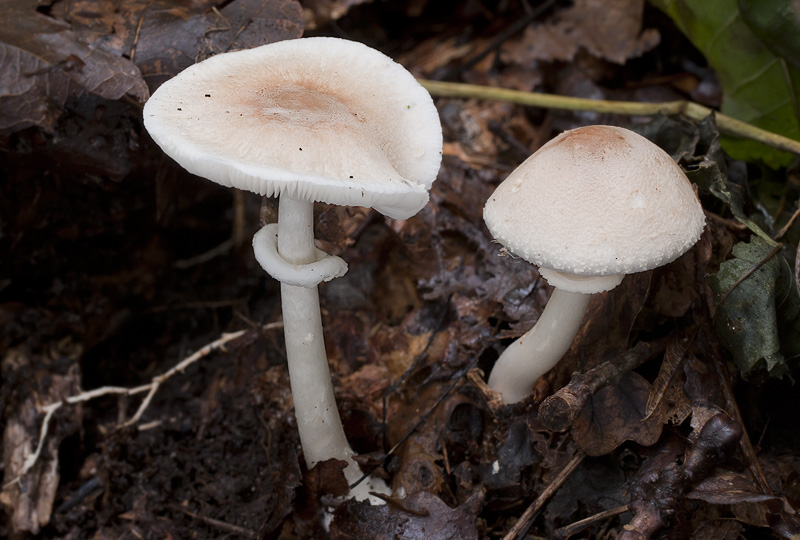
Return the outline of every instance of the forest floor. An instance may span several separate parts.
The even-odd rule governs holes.
[[[746,191],[745,211],[763,211],[763,200],[784,200],[769,234],[788,222],[800,191],[796,172],[732,160],[721,152],[715,124],[674,117],[629,117],[586,111],[558,111],[479,99],[436,98],[444,130],[444,159],[428,205],[410,220],[393,221],[369,209],[316,205],[318,245],[348,261],[349,273],[320,287],[327,352],[345,430],[364,467],[384,476],[407,495],[381,507],[334,499],[339,469],[323,466],[308,472],[302,459],[286,368],[278,285],[255,263],[249,235],[276,216],[277,205],[192,177],[163,154],[141,126],[141,98],[193,61],[215,52],[304,35],[329,35],[358,40],[389,54],[419,77],[589,98],[647,102],[687,99],[715,109],[721,102],[721,87],[702,56],[663,13],[639,0],[516,2],[367,2],[332,0],[259,2],[63,1],[41,4],[19,0],[9,16],[45,50],[73,50],[53,38],[105,44],[111,53],[96,70],[108,85],[79,93],[64,75],[89,68],[67,55],[60,64],[25,68],[37,81],[24,104],[3,102],[0,172],[0,398],[4,484],[0,499],[0,538],[126,539],[211,538],[311,539],[646,538],[690,539],[787,538],[800,534],[799,400],[788,366],[783,378],[769,378],[761,368],[743,378],[715,330],[717,297],[706,281],[750,234],[727,206],[697,179],[708,223],[702,238],[686,255],[661,269],[628,276],[617,289],[593,296],[581,330],[563,361],[539,381],[530,399],[505,406],[482,383],[501,351],[536,322],[552,290],[526,261],[503,256],[481,219],[484,203],[507,174],[557,133],[591,123],[638,128],[691,166],[712,163]],[[138,66],[144,81],[123,79],[117,60],[124,57]],[[796,255],[798,223],[784,235],[788,260]],[[66,398],[106,386],[107,393],[71,403]],[[336,506],[329,532],[323,526],[324,504]],[[185,369],[158,378],[209,344]],[[548,411],[542,415],[542,401],[569,384]],[[16,39],[6,23],[1,40]]]

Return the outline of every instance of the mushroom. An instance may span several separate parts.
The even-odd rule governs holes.
[[[538,266],[540,275],[555,289],[535,326],[504,350],[491,372],[488,383],[508,403],[520,401],[530,394],[533,384],[555,365],[568,349],[581,324],[591,294],[614,289],[628,274],[652,269],[670,262],[682,255],[699,239],[705,224],[703,211],[693,187],[681,169],[665,152],[642,136],[623,128],[598,125],[566,131],[547,143],[517,168],[501,183],[485,205],[484,219],[493,237],[509,251]]]
[[[345,436],[335,401],[324,344],[317,285],[346,273],[347,263],[314,247],[313,204],[316,200],[334,204],[372,207],[391,218],[404,219],[416,214],[426,203],[441,162],[442,132],[438,114],[430,96],[404,68],[381,53],[360,43],[334,38],[314,37],[274,43],[249,50],[220,54],[188,68],[161,86],[143,108],[146,129],[161,148],[187,170],[220,184],[280,198],[278,223],[265,226],[253,238],[255,257],[268,274],[280,281],[287,359],[297,422],[305,460],[309,468],[331,458],[347,461],[345,476],[351,484],[363,477]],[[377,480],[363,482],[352,495],[362,500],[370,489],[387,491]]]

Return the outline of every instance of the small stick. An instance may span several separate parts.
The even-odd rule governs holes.
[[[181,512],[190,517],[201,521],[207,524],[230,533],[237,534],[249,538],[256,538],[258,534],[254,531],[218,520],[196,514],[188,510],[175,505],[169,505],[173,510]]]
[[[667,343],[663,339],[652,342],[641,342],[620,356],[599,365],[584,373],[573,374],[572,378],[568,384],[544,400],[539,407],[539,420],[548,428],[554,431],[561,432],[570,428],[588,400],[596,391],[605,386],[616,383],[623,375],[641,365],[647,361],[664,352]]]
[[[701,120],[713,113],[719,130],[724,133],[757,141],[775,148],[800,155],[800,142],[762,129],[693,102],[685,100],[655,103],[598,100],[531,92],[526,92],[487,86],[428,80],[419,81],[433,96],[463,98],[475,98],[509,102],[529,106],[567,110],[592,111],[602,113],[643,116],[682,114],[694,120]]]
[[[544,490],[530,506],[525,511],[509,532],[504,536],[502,540],[515,540],[522,537],[527,531],[535,515],[544,505],[549,499],[563,484],[571,474],[580,464],[586,456],[584,452],[579,450],[561,471],[558,475]]]
[[[783,228],[772,238],[776,241],[784,235],[793,224],[800,215],[800,208],[798,208]]]
[[[58,402],[47,406],[42,410],[46,413],[40,429],[40,434],[36,450],[26,458],[19,475],[2,486],[4,490],[13,484],[19,482],[24,475],[31,469],[38,459],[43,448],[46,436],[48,432],[50,422],[55,411],[63,405],[63,402]]]
[[[224,241],[220,244],[205,252],[190,258],[178,260],[173,264],[173,267],[182,270],[187,269],[200,264],[203,264],[230,251],[235,246],[235,240],[233,237]]]
[[[223,349],[227,343],[240,337],[248,331],[243,330],[235,332],[222,334],[220,338],[208,344],[184,359],[168,371],[153,378],[151,383],[132,388],[106,386],[68,397],[63,400],[46,405],[41,409],[45,416],[40,429],[39,440],[36,450],[27,457],[18,475],[4,485],[3,489],[19,481],[36,463],[42,451],[52,417],[56,410],[65,404],[74,404],[91,400],[106,395],[132,395],[148,391],[148,394],[133,417],[119,427],[127,427],[139,421],[142,415],[150,403],[154,395],[162,383],[177,373],[181,372],[195,362],[216,350]],[[262,330],[270,330],[283,327],[283,322],[276,322],[262,326]]]
[[[556,533],[562,537],[566,538],[581,531],[590,525],[598,521],[604,520],[608,518],[616,516],[629,511],[629,506],[628,504],[607,510],[560,528],[556,530]]]

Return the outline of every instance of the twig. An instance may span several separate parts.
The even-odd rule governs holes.
[[[244,335],[249,330],[243,330],[235,332],[223,334],[220,338],[206,345],[180,362],[168,371],[153,378],[151,383],[132,388],[106,386],[67,397],[63,400],[44,406],[41,411],[45,414],[39,434],[39,439],[36,450],[27,457],[18,476],[4,485],[3,489],[19,481],[34,466],[41,454],[53,414],[64,404],[74,404],[87,401],[107,395],[134,395],[148,391],[147,395],[133,417],[118,427],[127,427],[139,421],[159,387],[168,379],[177,373],[181,372],[192,364],[216,350],[224,349],[227,343]],[[262,326],[262,330],[270,330],[283,327],[283,322],[276,322]]]
[[[205,263],[230,251],[235,245],[235,240],[233,237],[224,241],[220,244],[205,252],[190,258],[176,261],[173,265],[174,268],[181,269],[187,269],[197,265]]]
[[[584,373],[573,374],[572,378],[568,384],[544,400],[540,405],[538,415],[540,421],[548,428],[554,431],[561,432],[570,428],[582,410],[588,399],[602,387],[618,382],[623,375],[665,351],[667,341],[662,339],[651,343],[641,342],[631,349],[618,357],[599,365]]]
[[[455,374],[451,383],[428,410],[417,421],[399,441],[386,452],[382,459],[381,465],[384,466],[388,463],[389,459],[428,419],[438,407],[446,399],[472,368],[477,364],[478,360],[485,349],[485,347],[475,355],[473,360]],[[356,481],[350,485],[350,489],[353,489],[372,474],[376,467],[370,471],[366,472]],[[384,413],[384,423],[386,418]]]
[[[567,464],[559,473],[557,477],[550,483],[530,506],[524,512],[517,522],[503,538],[503,540],[515,540],[522,537],[527,531],[536,513],[540,510],[553,494],[557,491],[580,464],[586,456],[584,452],[579,450]]]
[[[495,36],[483,50],[457,68],[457,73],[462,73],[469,70],[491,53],[496,50],[505,42],[523,30],[533,21],[554,5],[556,0],[547,0]]]
[[[230,533],[237,534],[249,538],[256,538],[257,534],[255,531],[234,525],[218,520],[196,514],[188,510],[175,505],[169,505],[173,510],[181,512],[190,517],[201,521],[207,524]]]
[[[24,475],[31,469],[38,459],[44,446],[45,439],[49,429],[49,425],[53,415],[63,404],[63,402],[58,402],[49,405],[43,408],[43,412],[45,412],[45,416],[42,422],[39,438],[36,450],[26,458],[21,470],[19,474],[13,479],[2,486],[4,490],[13,484],[19,482]]]
[[[776,241],[783,236],[794,223],[796,219],[800,216],[800,208],[798,208],[789,220],[780,230],[774,237],[773,239]]]
[[[154,0],[150,0],[149,2],[142,11],[138,21],[133,42],[129,54],[130,62],[135,63],[135,55],[139,40],[144,19],[146,14],[154,2]]]
[[[560,528],[555,531],[555,532],[562,537],[567,538],[581,531],[590,525],[598,521],[604,520],[608,518],[616,516],[629,511],[629,506],[628,504],[607,510]]]
[[[600,100],[531,92],[526,92],[487,86],[428,80],[420,80],[420,82],[433,96],[463,98],[474,98],[504,101],[529,106],[567,110],[577,110],[626,115],[649,116],[662,114],[667,115],[682,114],[694,120],[701,120],[713,113],[720,132],[757,141],[775,148],[800,155],[800,142],[765,130],[687,100],[652,103]]]

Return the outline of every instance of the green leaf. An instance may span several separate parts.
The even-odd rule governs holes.
[[[737,0],[651,0],[651,2],[669,15],[682,31],[703,54],[717,73],[723,90],[722,112],[740,120],[796,140],[800,140],[800,120],[795,107],[800,89],[800,70],[771,51],[752,31],[739,12]],[[747,161],[761,160],[771,167],[787,166],[791,161],[792,155],[749,140],[726,138],[723,142],[724,149],[735,158]],[[753,3],[761,10],[767,11],[765,4],[774,4],[775,0]]]
[[[743,375],[747,375],[755,369],[765,368],[771,376],[780,377],[787,371],[786,359],[800,356],[800,300],[791,270],[786,260],[779,252],[770,256],[775,248],[760,237],[754,235],[749,243],[741,242],[733,247],[734,258],[723,263],[718,273],[706,277],[717,301],[717,313],[715,319],[715,330],[724,346],[729,350]],[[758,268],[739,282],[754,267]]]
[[[738,0],[738,6],[743,19],[750,29],[769,50],[776,56],[784,59],[796,68],[800,70],[800,2],[796,0]]]

